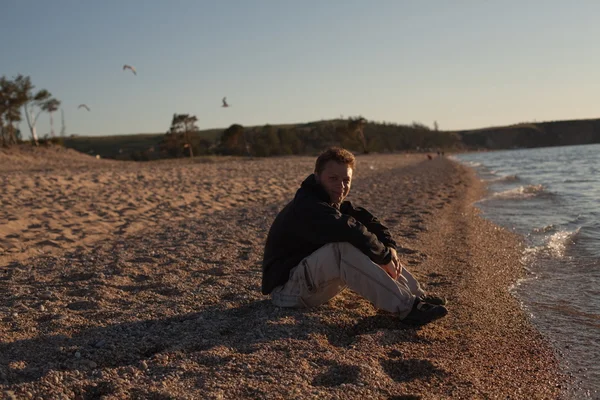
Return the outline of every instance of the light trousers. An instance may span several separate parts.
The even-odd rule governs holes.
[[[327,302],[348,287],[369,301],[377,308],[398,314],[400,318],[404,318],[411,310],[416,297],[425,295],[418,282],[404,267],[397,279],[390,278],[389,274],[358,249],[349,243],[344,242],[328,243],[305,258],[295,267],[291,270],[288,282],[282,286],[276,287],[272,293],[272,299],[274,304],[281,307],[293,307],[298,308],[318,306]]]

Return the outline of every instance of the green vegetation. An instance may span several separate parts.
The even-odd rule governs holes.
[[[345,147],[356,153],[377,153],[411,151],[438,151],[489,150],[600,143],[600,120],[582,120],[516,124],[509,126],[452,132],[435,129],[431,129],[425,125],[416,122],[408,125],[369,121],[359,117],[294,124],[245,127],[239,124],[234,124],[225,129],[200,130],[193,128],[186,134],[179,128],[172,134],[172,128],[165,134],[146,134],[97,137],[73,137],[65,139],[64,145],[89,154],[98,154],[103,157],[130,160],[151,160],[178,157],[191,157],[184,144],[191,143],[193,155],[209,155],[249,157],[263,157],[285,155],[316,155],[326,147],[334,145]],[[184,118],[196,118],[185,114]]]
[[[6,146],[19,143],[22,140],[21,133],[15,126],[22,120],[21,113],[21,107],[23,109],[33,142],[37,145],[39,144],[38,138],[36,132],[36,124],[39,117],[43,112],[49,113],[51,118],[51,128],[53,136],[52,115],[60,107],[60,101],[52,97],[51,93],[44,89],[34,92],[35,87],[28,76],[19,75],[11,80],[4,76],[0,77],[0,144]]]
[[[196,116],[188,114],[174,114],[169,129],[166,133],[101,136],[76,136],[55,138],[53,125],[50,136],[38,141],[35,124],[42,113],[49,113],[52,122],[52,114],[59,109],[60,102],[44,89],[34,92],[34,87],[29,77],[19,75],[13,79],[0,78],[0,145],[9,146],[23,141],[22,134],[16,127],[22,120],[21,109],[25,114],[25,119],[34,145],[53,143],[85,153],[113,159],[143,161],[171,158],[205,156],[267,157],[285,155],[315,155],[328,146],[342,146],[356,153],[415,151],[434,151],[525,148],[596,143],[600,143],[600,119],[523,123],[508,126],[451,132],[440,130],[436,121],[432,130],[426,125],[416,122],[409,125],[370,121],[360,116],[343,119],[326,120],[295,124],[254,126],[246,127],[236,123],[224,129],[199,130]],[[62,133],[65,128],[63,119]]]
[[[221,155],[262,157],[286,155],[316,154],[328,146],[336,145],[345,147],[357,153],[427,150],[431,151],[457,148],[461,146],[458,136],[454,133],[432,130],[422,124],[403,125],[372,122],[360,117],[312,122],[300,124],[270,125],[245,127],[236,123],[225,129],[197,130],[195,117],[187,114],[175,114],[168,132],[164,134],[144,134],[95,137],[83,136],[72,136],[64,140],[65,146],[82,152],[107,158],[142,161],[166,158],[189,157],[199,155]]]

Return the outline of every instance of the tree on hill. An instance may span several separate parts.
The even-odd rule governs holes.
[[[194,158],[194,144],[192,138],[193,135],[198,133],[199,129],[196,124],[197,120],[196,116],[188,114],[174,114],[172,120],[171,125],[160,145],[162,151],[166,152],[173,157],[179,157],[185,155],[186,151],[189,152],[190,158]]]
[[[285,155],[298,154],[302,153],[302,142],[298,137],[295,128],[279,128],[277,132],[279,138],[281,154]]]
[[[50,116],[50,120],[51,136],[53,138],[55,137],[53,123],[53,113],[58,110],[61,102],[55,99],[50,99],[48,102],[46,109]]]
[[[349,118],[348,123],[348,132],[351,137],[355,137],[361,144],[363,153],[367,155],[368,151],[366,139],[364,133],[364,128],[367,122],[366,119],[361,116],[354,118]]]
[[[265,157],[272,156],[281,155],[280,147],[281,145],[277,129],[273,126],[269,124],[265,124],[259,131],[258,129],[253,136],[253,149],[257,156]]]
[[[21,121],[21,115],[20,108],[24,105],[27,100],[26,94],[22,92],[16,82],[8,79],[3,76],[0,79],[0,144],[5,145],[16,144],[20,137],[20,131],[16,128],[16,124]]]
[[[38,144],[38,140],[36,132],[36,124],[38,119],[42,112],[47,112],[51,113],[57,110],[60,105],[60,101],[52,97],[51,93],[45,89],[42,89],[36,92],[33,91],[35,86],[31,83],[30,77],[21,75],[19,74],[14,80],[20,94],[20,95],[25,96],[25,101],[23,105],[27,123],[31,133],[32,138],[37,146]]]
[[[61,130],[60,134],[61,138],[64,138],[66,135],[66,125],[64,116],[64,112],[62,108],[61,109]]]
[[[250,156],[250,145],[246,139],[246,133],[244,127],[238,124],[233,124],[223,132],[221,138],[221,147],[220,151],[224,154],[235,155],[241,155],[245,152]]]

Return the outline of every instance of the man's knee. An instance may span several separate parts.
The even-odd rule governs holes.
[[[340,254],[355,257],[361,257],[368,258],[368,256],[355,246],[348,242],[338,242],[334,244],[337,245],[337,250]]]
[[[333,242],[324,245],[307,257],[307,262],[311,265],[315,264],[322,265],[324,264],[329,265],[340,265],[342,256],[354,258],[354,259],[362,257],[369,258],[356,247],[348,242]]]

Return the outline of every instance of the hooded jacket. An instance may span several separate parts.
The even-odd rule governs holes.
[[[270,294],[275,287],[285,284],[288,280],[290,271],[306,257],[326,244],[336,242],[349,242],[369,257],[374,263],[382,265],[390,262],[392,256],[389,248],[396,248],[396,244],[387,228],[383,225],[366,209],[354,206],[348,201],[344,201],[338,207],[330,202],[330,198],[325,190],[316,180],[315,175],[311,174],[303,182],[291,202],[287,204],[274,220],[267,237],[262,266],[262,294]]]

